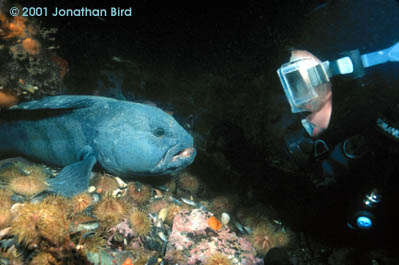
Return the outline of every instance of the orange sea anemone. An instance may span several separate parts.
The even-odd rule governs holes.
[[[132,260],[130,258],[126,258],[124,262],[123,261],[122,265],[134,265]]]
[[[215,216],[211,216],[208,220],[208,224],[210,228],[211,228],[215,231],[217,231],[221,229],[222,228],[222,224]]]
[[[76,195],[72,198],[72,202],[73,212],[76,213],[82,212],[84,210],[92,203],[92,199],[90,195],[86,192],[84,192]]]
[[[22,41],[22,45],[24,49],[27,53],[31,55],[35,55],[39,54],[40,50],[40,43],[36,40],[28,37]]]
[[[25,24],[27,20],[26,18],[21,16],[17,16],[13,17],[13,20],[11,21],[2,13],[0,13],[1,30],[0,33],[2,37],[2,38],[7,39],[17,38],[22,39],[26,38],[27,34],[26,33],[26,26]]]

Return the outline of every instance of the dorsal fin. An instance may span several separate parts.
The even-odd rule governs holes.
[[[61,115],[72,112],[74,110],[87,107],[93,105],[93,100],[91,96],[52,96],[41,99],[22,103],[0,111],[0,120],[38,120]]]
[[[62,115],[69,113],[74,110],[77,109],[70,108],[68,109],[31,109],[33,110],[25,109],[11,109],[1,110],[0,113],[0,120],[5,120],[9,121],[16,120],[39,120]]]

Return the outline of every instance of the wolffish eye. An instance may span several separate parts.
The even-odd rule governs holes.
[[[160,137],[164,135],[165,134],[165,130],[163,128],[159,127],[158,127],[154,130],[153,131],[153,135],[157,137]]]

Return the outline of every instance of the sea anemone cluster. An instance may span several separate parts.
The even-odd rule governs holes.
[[[128,205],[125,200],[124,200],[107,195],[99,202],[94,206],[93,214],[95,215],[100,222],[104,228],[109,228],[121,222],[128,214]]]
[[[118,184],[114,177],[110,175],[106,174],[103,174],[98,176],[94,179],[93,184],[96,188],[96,192],[99,193],[110,194],[115,190],[118,188]]]
[[[213,254],[206,260],[204,264],[207,265],[232,265],[232,263],[230,259],[223,254],[221,253],[217,253]]]
[[[159,200],[154,200],[150,203],[148,207],[148,211],[149,213],[153,213],[158,214],[160,210],[165,209],[163,208],[168,208],[170,203],[167,201],[163,199]]]
[[[35,166],[30,166],[32,167],[26,168],[22,171],[13,170],[8,183],[8,189],[18,194],[29,197],[37,194],[43,191],[48,187],[45,181],[46,175],[43,170],[39,167]]]
[[[84,192],[74,196],[71,201],[72,206],[74,214],[75,213],[79,213],[83,211],[89,207],[92,203],[92,199],[91,195],[86,192]]]
[[[128,199],[132,202],[137,204],[137,205],[141,206],[145,204],[149,201],[151,195],[149,186],[146,185],[139,182],[129,182],[128,185],[127,190],[128,188],[127,195]]]
[[[222,195],[218,195],[220,196],[217,196],[210,201],[210,209],[211,209],[213,213],[220,215],[223,212],[227,212],[229,213],[233,211],[234,204],[230,198],[226,196]]]
[[[0,230],[8,226],[12,220],[13,217],[11,213],[11,203],[12,205],[11,198],[11,192],[8,192],[10,191],[0,189]]]
[[[39,203],[24,203],[24,205],[18,208],[15,217],[11,223],[11,233],[17,236],[19,243],[23,242],[26,244],[39,243],[41,237],[60,245],[68,236],[69,221],[65,212],[61,210],[55,205],[44,202]]]
[[[33,258],[30,263],[30,265],[35,265],[60,264],[55,258],[55,257],[50,254],[51,253],[43,252],[39,252],[41,253],[37,253]]]
[[[290,232],[282,230],[278,227],[270,222],[265,222],[256,226],[253,230],[250,236],[250,240],[253,246],[256,250],[258,255],[266,255],[271,248],[287,246],[290,242],[292,236]]]
[[[174,224],[173,223],[174,218],[182,209],[179,205],[175,204],[171,204],[168,208],[166,219],[166,223],[170,225]]]
[[[9,263],[5,263],[5,264],[14,265],[23,265],[27,263],[24,263],[20,254],[15,247],[16,246],[13,246],[6,250],[2,249],[0,249],[0,257],[2,260],[0,261],[4,262],[6,261]],[[0,263],[0,264],[4,264],[3,263]]]
[[[139,236],[143,236],[147,234],[151,231],[151,222],[146,213],[142,211],[136,210],[130,214],[129,219],[130,222],[132,226],[132,228]]]
[[[177,184],[178,188],[188,192],[195,195],[196,194],[198,193],[200,186],[198,179],[193,175],[186,171],[184,171],[177,176]]]
[[[0,230],[9,228],[9,235],[15,237],[19,249],[29,249],[32,253],[27,261],[25,257],[21,259],[30,264],[63,264],[60,260],[75,258],[81,259],[81,264],[88,264],[86,258],[94,254],[103,255],[104,249],[134,250],[137,256],[121,257],[121,261],[131,261],[135,264],[144,264],[169,241],[173,226],[178,223],[177,214],[179,218],[187,208],[210,209],[202,223],[206,228],[206,233],[202,236],[215,237],[227,236],[229,229],[223,229],[229,221],[220,222],[221,213],[231,212],[227,217],[237,218],[233,212],[231,196],[217,196],[211,201],[195,199],[193,195],[198,192],[198,181],[191,174],[184,174],[177,178],[179,189],[184,185],[178,182],[185,178],[190,185],[197,181],[196,188],[190,191],[185,190],[187,196],[179,198],[178,192],[171,193],[161,185],[154,188],[140,182],[121,183],[120,179],[107,174],[98,174],[92,181],[93,187],[87,191],[68,198],[43,192],[48,187],[45,183],[46,175],[41,167],[25,166],[21,167],[0,167],[0,177],[7,179],[6,190],[0,190]],[[252,213],[245,212],[247,217],[259,220],[249,224],[243,221],[245,216],[238,217],[243,225],[253,230],[245,239],[253,255],[264,256],[272,247],[287,246],[291,240],[291,234],[261,216],[258,212],[251,209]],[[204,258],[204,264],[213,265],[233,265],[233,258],[225,253],[210,252],[211,256]],[[167,260],[185,263],[189,258],[184,250],[177,249],[174,257]],[[19,198],[19,203],[12,202],[11,196]],[[140,255],[149,251],[153,252],[150,256]],[[115,194],[114,190],[122,190],[122,194]]]

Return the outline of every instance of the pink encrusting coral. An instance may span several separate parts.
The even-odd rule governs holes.
[[[173,228],[169,240],[165,257],[168,260],[173,260],[173,254],[177,251],[185,250],[184,253],[187,253],[187,264],[204,264],[214,253],[219,253],[229,258],[232,264],[236,265],[241,264],[249,265],[252,264],[263,264],[263,260],[256,258],[255,250],[247,239],[238,236],[227,227],[223,226],[220,230],[214,231],[209,225],[208,221],[212,213],[198,209],[188,211],[183,211],[177,214],[173,222]]]

